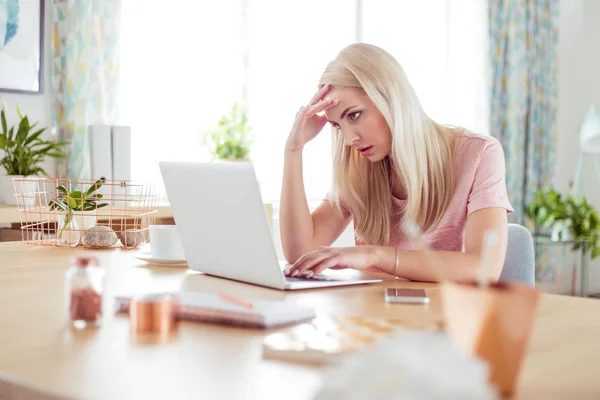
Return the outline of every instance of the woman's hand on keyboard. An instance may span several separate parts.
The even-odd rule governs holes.
[[[306,254],[299,258],[285,273],[288,276],[295,277],[304,275],[309,278],[317,275],[327,268],[335,269],[350,268],[359,270],[363,270],[373,266],[374,252],[372,246],[357,246],[355,247],[322,247],[318,250]]]

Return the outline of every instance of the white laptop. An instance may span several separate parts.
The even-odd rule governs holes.
[[[361,284],[378,282],[382,280],[341,279],[333,274],[322,273],[310,279],[286,277],[283,272],[288,265],[278,259],[264,205],[261,197],[257,180],[251,163],[221,162],[216,163],[192,162],[159,162],[160,167],[170,204],[189,268],[211,275],[282,290],[291,290]]]

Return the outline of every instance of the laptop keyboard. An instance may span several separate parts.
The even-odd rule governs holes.
[[[285,277],[286,282],[295,282],[316,281],[337,281],[334,279],[321,276],[318,275],[312,278],[307,278],[302,276],[300,277]]]

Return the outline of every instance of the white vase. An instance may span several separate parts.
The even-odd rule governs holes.
[[[551,236],[551,240],[556,241],[567,241],[572,239],[571,228],[571,221],[565,220],[559,220],[554,223],[552,230]]]
[[[75,218],[66,218],[63,214],[63,218],[59,222],[58,227],[57,238],[59,246],[64,247],[76,247],[79,243],[82,235],[81,231],[76,222]]]
[[[77,223],[78,228],[82,233],[91,228],[97,225],[97,216],[96,211],[72,211],[73,218]],[[57,221],[60,226],[61,221],[65,221],[66,213],[62,211],[56,213],[58,219]]]

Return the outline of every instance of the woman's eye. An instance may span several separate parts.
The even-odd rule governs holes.
[[[357,120],[360,117],[361,113],[362,112],[358,111],[356,112],[355,112],[348,114],[348,118],[353,121]]]
[[[334,122],[331,122],[331,124],[334,128],[338,129],[341,129],[340,125]]]

